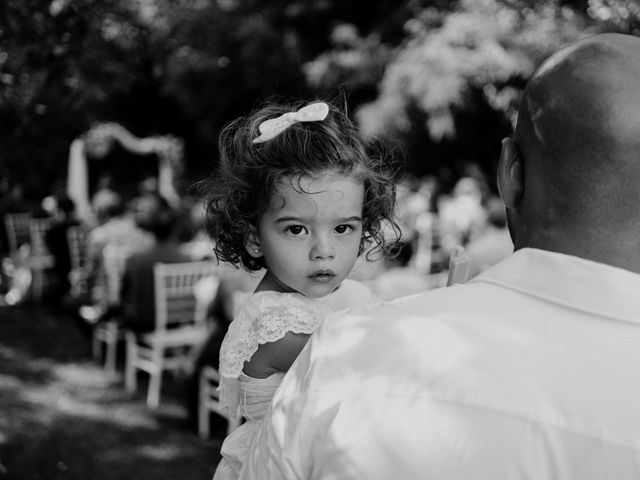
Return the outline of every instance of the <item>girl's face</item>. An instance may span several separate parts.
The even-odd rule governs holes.
[[[246,247],[249,254],[255,257],[264,256],[267,272],[258,289],[285,292],[298,292],[310,298],[320,298],[334,291],[350,272],[357,258],[362,235],[362,218],[364,194],[364,184],[354,177],[332,172],[327,172],[316,176],[285,178],[281,180],[271,196],[268,208],[258,223],[257,231],[252,234]]]

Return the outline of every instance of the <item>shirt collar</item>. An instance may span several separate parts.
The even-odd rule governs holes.
[[[516,252],[505,260],[474,278],[471,282],[486,282],[539,297],[549,301],[602,316],[640,324],[640,275],[623,269],[569,255],[530,248],[524,248]]]

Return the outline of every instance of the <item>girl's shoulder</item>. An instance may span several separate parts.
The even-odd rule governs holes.
[[[250,359],[261,344],[272,342],[282,339],[288,332],[310,334],[319,326],[323,318],[319,310],[313,305],[313,301],[307,299],[300,294],[271,292],[259,292],[252,295],[239,307],[223,341],[220,353],[220,372],[223,376],[236,377],[241,373],[244,363]]]
[[[252,328],[268,336],[271,331],[275,332],[283,328],[296,333],[311,333],[320,321],[320,311],[314,306],[314,301],[296,293],[284,293],[268,291],[253,293],[239,309],[233,321],[250,318]]]

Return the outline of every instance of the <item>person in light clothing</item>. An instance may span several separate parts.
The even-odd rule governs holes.
[[[221,401],[232,416],[240,415],[247,421],[226,438],[221,449],[222,457],[214,476],[214,480],[233,479],[238,477],[251,442],[282,378],[313,332],[328,314],[354,305],[378,303],[377,299],[363,284],[347,278],[361,252],[388,249],[396,241],[385,226],[393,225],[395,170],[391,164],[367,154],[349,118],[340,109],[323,102],[316,102],[305,106],[269,104],[225,128],[220,136],[221,165],[212,182],[208,208],[209,225],[216,242],[214,249],[218,258],[251,271],[266,270],[255,292],[239,308],[222,342],[219,361]]]
[[[315,333],[285,377],[251,449],[240,479],[370,479],[492,479],[640,479],[640,227],[640,38],[605,33],[581,40],[552,55],[534,74],[524,91],[514,137],[503,141],[498,180],[516,252],[467,283],[408,297],[370,309],[360,308],[329,317]]]

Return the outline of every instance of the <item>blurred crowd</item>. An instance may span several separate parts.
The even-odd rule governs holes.
[[[185,197],[180,199],[179,205],[172,205],[158,192],[156,179],[148,178],[139,183],[137,195],[127,199],[116,190],[110,178],[106,176],[99,181],[91,200],[91,216],[79,218],[73,201],[60,188],[36,202],[26,199],[20,185],[4,186],[0,203],[0,246],[3,259],[0,302],[9,306],[28,301],[37,301],[54,311],[73,315],[91,328],[106,322],[117,322],[117,327],[141,334],[152,331],[155,325],[154,266],[158,263],[176,263],[209,260],[215,262],[211,241],[206,233],[202,200]],[[486,182],[474,177],[462,177],[450,192],[442,193],[436,181],[428,177],[423,179],[408,178],[399,186],[397,198],[397,215],[402,231],[403,244],[395,256],[379,259],[362,256],[352,275],[370,286],[381,298],[391,299],[445,285],[450,256],[462,245],[470,261],[470,276],[474,276],[508,255],[513,248],[506,226],[505,211],[499,199],[491,194]],[[219,347],[236,305],[259,283],[261,276],[218,264],[216,288],[204,293],[209,333],[184,369],[192,377],[186,396],[189,412],[195,421],[198,395],[197,374],[205,364],[217,367]],[[20,230],[18,218],[27,223]]]
[[[139,185],[137,194],[128,197],[117,191],[109,177],[98,180],[98,186],[91,198],[91,215],[78,217],[75,204],[62,188],[37,201],[27,199],[20,185],[4,188],[0,204],[0,246],[2,254],[2,265],[0,281],[0,305],[13,306],[23,303],[36,303],[53,312],[74,318],[89,332],[95,345],[98,330],[114,332],[114,341],[122,344],[126,330],[141,338],[156,329],[154,266],[160,263],[168,264],[210,261],[215,264],[211,241],[205,231],[202,200],[185,197],[173,205],[159,193],[155,178],[146,178]],[[215,269],[217,281],[208,288],[201,289],[197,300],[206,306],[207,336],[202,337],[200,346],[188,356],[181,375],[187,379],[185,397],[191,419],[195,422],[197,405],[197,374],[203,365],[217,363],[218,346],[231,319],[238,293],[252,291],[259,279],[233,267],[218,265]],[[118,347],[118,356],[105,361],[105,368],[115,369],[124,352]],[[102,358],[102,347],[99,354],[94,351],[97,360]]]
[[[450,193],[438,193],[437,183],[431,178],[406,181],[400,189],[398,199],[398,212],[403,228],[403,235],[411,251],[409,255],[417,269],[425,273],[434,273],[447,268],[449,257],[458,246],[464,247],[472,260],[472,277],[512,252],[513,247],[507,231],[506,213],[499,197],[491,192],[485,180],[472,177],[463,177],[458,180]]]
[[[21,186],[17,184],[5,190],[0,205],[0,214],[3,219],[0,226],[0,247],[6,269],[29,265],[29,256],[46,254],[50,259],[46,269],[46,283],[41,300],[50,307],[59,308],[80,303],[102,302],[108,297],[105,267],[105,252],[116,251],[124,258],[153,254],[161,261],[166,257],[167,261],[210,258],[212,253],[202,225],[202,210],[198,202],[185,197],[179,206],[172,206],[158,193],[152,177],[140,183],[138,196],[127,199],[115,190],[109,177],[104,177],[98,183],[98,188],[92,198],[90,217],[79,218],[73,201],[60,188],[36,202],[24,197]],[[81,242],[80,251],[74,251],[69,234],[71,230],[77,231]],[[5,270],[2,285],[5,295],[11,287],[11,279]],[[44,251],[35,251],[36,245],[42,242]],[[42,225],[39,232],[33,228],[36,223]],[[32,238],[39,233],[42,238]]]
[[[492,193],[486,180],[481,176],[467,176],[459,179],[450,192],[443,192],[442,187],[433,177],[407,178],[399,186],[397,196],[397,214],[402,233],[403,244],[395,256],[360,267],[354,274],[367,283],[383,299],[392,299],[445,285],[451,256],[462,247],[469,262],[468,280],[512,253],[513,246],[507,227],[506,214],[503,203],[497,195]]]
[[[203,206],[200,200],[184,197],[178,206],[169,204],[158,192],[156,179],[149,177],[140,182],[137,196],[127,199],[115,190],[110,177],[106,176],[99,180],[91,201],[91,216],[79,219],[74,204],[61,188],[37,202],[26,199],[19,184],[3,186],[0,202],[0,251],[4,260],[1,287],[5,303],[16,303],[26,298],[34,278],[27,272],[20,272],[19,267],[28,264],[30,231],[12,242],[7,217],[17,213],[27,213],[34,219],[46,219],[44,238],[47,252],[53,260],[47,269],[41,299],[54,308],[74,308],[92,319],[112,315],[115,303],[118,312],[125,311],[140,324],[151,328],[153,315],[150,287],[150,271],[154,263],[213,259],[212,244],[205,231]],[[480,175],[459,178],[450,192],[443,192],[434,177],[406,178],[397,190],[397,215],[402,231],[403,244],[394,257],[382,259],[362,258],[353,275],[366,282],[382,297],[389,299],[442,285],[452,252],[461,245],[470,259],[470,278],[509,255],[513,248],[506,226],[506,215],[502,203]],[[225,269],[220,290],[225,293],[216,308],[227,323],[232,316],[232,292],[250,290],[256,282],[255,278],[230,268]],[[104,265],[105,251],[108,257],[120,257],[122,282],[116,282],[117,292],[110,291]],[[73,250],[69,244],[69,233],[72,226],[81,231],[82,250],[81,269],[74,265]],[[124,260],[130,257],[128,271],[125,277]]]

